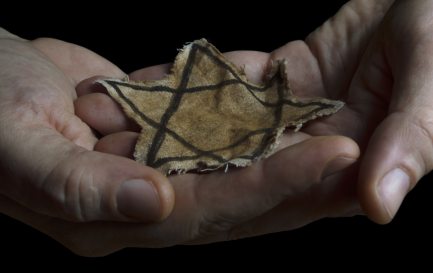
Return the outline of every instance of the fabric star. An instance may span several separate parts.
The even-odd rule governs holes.
[[[201,39],[187,45],[176,57],[171,73],[161,80],[136,82],[126,80],[108,79],[99,81],[122,107],[127,115],[138,123],[142,129],[135,148],[134,156],[137,161],[160,170],[165,173],[177,172],[214,170],[231,164],[237,166],[247,166],[272,154],[282,133],[288,125],[298,130],[307,121],[337,112],[344,104],[339,101],[334,101],[322,98],[302,99],[295,97],[288,86],[285,69],[286,65],[284,61],[276,62],[263,85],[258,85],[248,82],[244,72],[230,62],[212,45],[205,40]]]

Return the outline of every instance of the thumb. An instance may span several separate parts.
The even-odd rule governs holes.
[[[19,203],[37,212],[72,221],[94,221],[98,220],[135,221],[147,222],[161,220],[169,215],[174,205],[174,193],[172,187],[167,178],[157,171],[126,158],[87,150],[74,144],[53,130],[33,130],[30,135],[24,132],[15,133],[9,132],[1,142],[3,157],[8,159],[7,166],[9,179],[0,184],[0,192]],[[25,135],[32,137],[25,139]]]
[[[373,220],[379,223],[387,223],[394,217],[406,195],[424,175],[433,169],[433,113],[432,109],[433,97],[431,90],[433,86],[433,78],[429,76],[433,74],[433,58],[429,54],[424,53],[433,51],[433,42],[431,38],[431,24],[422,25],[410,24],[403,26],[401,20],[390,20],[389,26],[395,31],[387,31],[398,35],[389,35],[384,47],[393,80],[391,97],[387,116],[376,129],[369,143],[361,166],[359,190],[361,203],[368,216]],[[403,18],[398,16],[402,11],[409,22],[412,16],[418,19],[419,13],[411,14],[408,6],[415,3],[410,1],[395,7],[393,18]],[[425,7],[424,10],[432,10],[431,2],[423,2],[431,7]],[[402,30],[397,32],[396,28]]]
[[[397,112],[388,116],[376,130],[369,144],[361,165],[359,189],[360,199],[361,204],[365,212],[373,221],[384,224],[392,220],[409,190],[414,187],[418,180],[433,167],[432,163],[433,157],[432,137],[433,127],[429,128],[425,120],[424,114],[417,115],[403,112],[398,114]]]

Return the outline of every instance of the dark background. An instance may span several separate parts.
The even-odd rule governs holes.
[[[245,49],[270,51],[294,39],[302,39],[338,10],[347,1],[288,1],[284,5],[265,2],[258,4],[244,4],[242,9],[206,1],[185,12],[186,6],[163,3],[159,6],[151,6],[146,3],[135,6],[127,3],[121,3],[90,11],[86,6],[61,8],[51,6],[52,11],[25,13],[2,10],[0,14],[0,26],[24,38],[53,37],[82,45],[102,55],[127,72],[146,66],[172,61],[177,52],[186,42],[205,37],[222,51]],[[433,186],[431,182],[433,176],[429,175],[410,193],[397,216],[391,224],[384,226],[377,225],[362,217],[342,219],[325,219],[298,230],[236,241],[202,246],[180,246],[163,249],[127,249],[96,261],[104,261],[131,258],[151,263],[162,256],[169,261],[182,261],[183,265],[194,267],[194,260],[210,261],[209,265],[220,264],[231,260],[243,264],[255,265],[261,262],[286,265],[285,269],[289,270],[292,264],[302,264],[307,267],[316,266],[315,261],[321,261],[319,265],[333,266],[343,259],[362,264],[367,261],[385,261],[391,253],[390,264],[403,262],[409,257],[429,253],[433,242],[431,215]],[[48,262],[58,258],[66,258],[76,262],[97,262],[84,258],[77,257],[51,239],[27,226],[0,214],[0,249],[3,259],[36,257]],[[300,258],[311,258],[312,263],[301,263]]]

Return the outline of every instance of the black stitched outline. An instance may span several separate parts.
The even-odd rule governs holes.
[[[272,131],[275,128],[263,128],[265,129],[261,129],[253,131],[252,131],[245,135],[243,137],[229,145],[224,147],[212,150],[206,151],[202,151],[205,152],[214,153],[223,151],[237,146],[250,138],[250,137],[261,134],[266,134]],[[203,156],[203,154],[197,154],[193,156],[166,157],[158,159],[154,164],[158,167],[170,161],[182,161],[195,159],[199,158]],[[220,163],[224,163],[228,161],[224,159],[223,159],[221,160],[216,160]],[[249,155],[251,156],[244,156],[241,158],[249,159],[253,156]]]
[[[185,147],[189,149],[197,155],[193,156],[171,157],[160,158],[154,162],[153,167],[158,167],[170,161],[179,161],[195,159],[199,158],[204,156],[209,157],[221,163],[227,162],[228,161],[220,156],[214,154],[214,153],[223,151],[234,147],[242,143],[247,140],[254,135],[270,133],[276,128],[272,128],[274,127],[260,129],[253,131],[251,131],[235,142],[227,146],[220,148],[212,150],[206,151],[196,147],[188,142],[175,132],[172,130],[166,127],[165,132],[178,141]],[[137,114],[142,120],[155,129],[160,129],[160,124],[150,118],[140,111],[136,105],[128,98],[124,95],[122,91],[112,82],[108,83],[113,87],[119,96],[126,102],[133,112]],[[241,158],[248,159],[252,159],[255,157],[251,155],[249,156],[240,156]]]
[[[160,126],[155,134],[151,145],[148,151],[147,158],[147,163],[149,166],[153,166],[158,152],[161,146],[165,139],[165,130],[171,117],[175,113],[179,106],[182,99],[182,97],[185,93],[183,91],[187,86],[191,73],[196,55],[197,47],[193,44],[189,54],[184,68],[182,72],[181,82],[179,84],[176,91],[172,97],[170,104],[161,118],[160,123],[159,121]]]
[[[159,85],[151,86],[152,87],[143,86],[125,82],[114,81],[110,80],[106,80],[106,82],[114,83],[123,86],[131,88],[137,91],[158,92],[162,92],[175,93],[177,89],[166,86]],[[223,87],[228,85],[239,84],[246,86],[245,82],[234,79],[231,79],[222,81],[217,84],[213,85],[208,85],[191,87],[183,89],[183,93],[192,93],[205,91],[209,91]],[[269,83],[262,88],[256,87],[252,85],[249,85],[251,89],[253,89],[256,91],[261,91],[261,89],[266,89],[270,87]]]
[[[254,94],[254,91],[259,92],[264,91],[275,83],[271,82],[262,87],[252,85],[242,80],[230,66],[218,59],[210,49],[196,44],[192,44],[188,58],[182,74],[181,82],[176,89],[165,86],[158,86],[146,87],[120,82],[107,80],[106,82],[112,86],[118,94],[131,108],[139,117],[149,125],[157,130],[154,137],[148,152],[146,165],[156,168],[170,161],[182,161],[196,159],[202,157],[209,157],[221,163],[226,163],[229,161],[220,156],[216,155],[215,153],[237,146],[251,137],[263,133],[262,142],[256,150],[250,155],[240,156],[237,158],[248,159],[253,159],[262,154],[267,145],[268,139],[274,136],[276,128],[281,121],[283,105],[288,105],[300,107],[319,106],[315,111],[320,111],[332,105],[321,102],[311,102],[307,103],[291,101],[283,98],[284,95],[281,83],[278,83],[278,101],[275,103],[264,102]],[[213,150],[207,151],[198,148],[187,141],[175,132],[167,127],[168,122],[179,106],[183,95],[187,93],[191,93],[211,90],[234,84],[240,84],[244,85],[253,97],[265,107],[275,107],[275,118],[274,123],[271,128],[260,129],[250,132],[235,142],[227,146]],[[151,119],[141,112],[135,104],[123,94],[117,85],[126,86],[136,90],[155,92],[169,92],[173,94],[170,104],[161,118],[159,123]],[[228,70],[235,79],[225,80],[213,85],[186,88],[192,69],[196,53],[199,49],[218,64]],[[184,146],[197,155],[192,156],[185,156],[160,158],[156,160],[156,156],[165,138],[167,133]],[[311,114],[305,114],[297,120],[301,120]]]

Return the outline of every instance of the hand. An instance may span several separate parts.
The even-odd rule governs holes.
[[[89,127],[75,115],[73,102],[76,98],[75,87],[76,83],[97,73],[110,75],[114,77],[121,77],[125,74],[103,58],[81,47],[58,41],[42,39],[30,43],[0,29],[0,65],[2,69],[0,75],[0,194],[2,201],[1,211],[14,217],[21,218],[9,210],[8,202],[38,215],[76,222],[104,220],[109,221],[155,221],[163,219],[171,212],[174,201],[173,189],[167,179],[157,171],[124,158],[92,151],[97,140]],[[135,193],[131,190],[140,191],[141,208],[136,208]],[[121,183],[129,180],[133,190]],[[141,215],[136,214],[137,209],[142,209]],[[30,221],[31,225],[39,225]]]
[[[359,101],[377,108],[382,108],[380,122],[376,127],[369,141],[360,170],[359,190],[360,200],[367,215],[376,222],[383,223],[389,222],[397,211],[406,194],[411,190],[422,177],[433,169],[433,96],[431,92],[433,85],[432,75],[433,71],[433,58],[430,53],[433,49],[433,41],[431,34],[433,27],[431,23],[433,8],[433,1],[414,0],[410,1],[397,0],[389,11],[380,27],[376,32],[363,57],[351,85],[348,96],[351,102]],[[373,111],[369,111],[367,107],[358,106],[359,115],[372,116]]]
[[[307,39],[307,43],[317,58],[323,79],[319,92],[324,90],[332,97],[345,99],[348,107],[341,113],[340,120],[314,124],[306,131],[312,134],[337,133],[348,136],[356,140],[364,154],[359,172],[358,190],[360,201],[365,213],[373,220],[379,223],[387,223],[393,218],[405,196],[415,185],[419,179],[433,169],[432,124],[433,113],[430,109],[433,102],[433,97],[429,95],[432,84],[429,76],[433,68],[429,50],[433,49],[433,43],[430,33],[432,28],[430,23],[433,3],[421,0],[409,1],[398,0],[362,1],[353,0],[347,4],[340,13],[334,20],[327,23]]]
[[[273,58],[288,57],[294,59],[292,63],[300,62],[300,66],[311,65],[312,76],[308,79],[297,74],[297,67],[287,73],[293,78],[293,87],[302,94],[327,96],[346,100],[347,106],[336,118],[314,123],[304,131],[313,135],[339,134],[351,137],[359,144],[363,155],[359,171],[358,194],[364,212],[373,220],[379,223],[387,223],[393,218],[405,196],[416,184],[419,179],[433,169],[433,131],[431,106],[433,102],[430,90],[433,85],[430,75],[433,69],[433,59],[429,53],[433,48],[431,17],[433,6],[432,1],[352,0],[335,17],[309,36],[306,42],[308,49],[303,49],[307,56],[311,51],[310,63],[308,58],[296,52],[296,47],[302,47],[302,44],[290,43],[275,52]]]
[[[81,96],[75,103],[76,109],[84,119],[102,134],[107,136],[98,141],[88,126],[79,119],[74,111],[73,102],[76,98],[76,83],[95,74],[100,74],[120,78],[125,76],[120,70],[99,56],[81,47],[52,39],[39,39],[29,43],[2,31],[0,43],[0,63],[8,63],[7,69],[0,74],[0,149],[2,153],[0,160],[0,208],[2,212],[33,226],[57,240],[78,254],[91,256],[103,255],[124,247],[166,246],[181,243],[200,243],[241,237],[268,232],[273,227],[261,224],[268,218],[269,210],[285,211],[284,228],[294,228],[324,216],[324,210],[307,198],[309,189],[323,178],[353,163],[358,155],[357,145],[349,139],[342,137],[325,137],[309,138],[301,134],[285,138],[279,152],[268,159],[247,168],[233,170],[228,174],[217,172],[207,175],[187,175],[171,177],[171,183],[156,171],[124,157],[111,155],[107,153],[126,153],[129,148],[124,144],[115,152],[110,142],[132,144],[134,133],[115,133],[135,126],[120,115],[114,115],[120,111],[113,102],[100,94],[85,94],[86,82],[77,87]],[[149,188],[143,185],[150,182],[159,195],[153,198],[143,191]],[[131,180],[132,189],[126,190],[120,183]],[[174,200],[173,187],[176,194],[176,206],[170,215]],[[168,218],[161,222],[141,223],[162,219],[170,213]],[[117,190],[123,194],[123,199],[116,196]],[[287,167],[285,162],[293,162]]]

